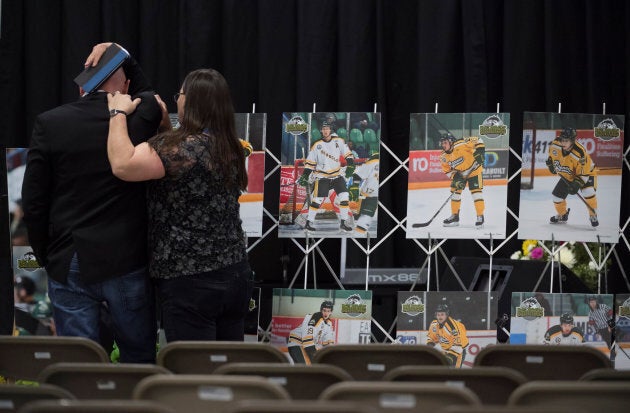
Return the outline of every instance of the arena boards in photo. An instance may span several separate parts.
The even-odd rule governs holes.
[[[624,115],[618,115],[524,112],[523,117],[523,139],[518,238],[523,239],[617,243],[619,236],[622,168],[624,133]],[[574,143],[568,151],[561,146],[561,140]]]
[[[281,166],[278,237],[283,238],[333,238],[348,237],[361,238],[377,236],[377,219],[379,180],[381,119],[380,113],[367,112],[301,113],[283,113],[282,123]]]
[[[235,119],[237,136],[243,141],[247,142],[251,146],[251,153],[246,158],[246,164],[248,179],[248,183],[247,190],[239,197],[240,211],[240,215],[242,222],[242,227],[247,237],[258,237],[262,236],[265,160],[266,134],[266,114],[262,113],[235,113]],[[243,143],[246,154],[250,152],[247,144]]]
[[[507,188],[509,149],[509,131],[510,115],[506,113],[410,113],[409,171],[406,238],[501,239],[506,238]]]
[[[615,354],[614,365],[616,369],[630,369],[630,294],[615,294],[615,339],[614,356]]]
[[[352,290],[282,289],[274,288],[273,293],[273,300],[271,336],[271,343],[283,351],[296,363],[303,363],[310,364],[312,358],[320,348],[336,344],[369,344],[371,339],[372,291]]]
[[[398,291],[398,308],[396,340],[404,345],[429,344],[446,355],[453,367],[472,367],[475,357],[483,347],[495,344],[497,335],[495,322],[497,311],[497,303],[494,296],[485,292],[432,292]]]
[[[510,344],[581,345],[587,345],[598,349],[610,356],[609,347],[611,343],[611,330],[607,322],[613,319],[613,295],[609,294],[512,292],[510,330]]]

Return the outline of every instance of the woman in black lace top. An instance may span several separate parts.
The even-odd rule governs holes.
[[[141,102],[119,93],[109,96],[108,100],[111,113],[108,152],[113,174],[126,181],[148,181],[148,198],[150,260],[149,270],[156,283],[167,341],[184,340],[243,340],[244,322],[252,287],[252,275],[247,258],[245,240],[240,221],[238,198],[247,185],[243,148],[236,136],[233,107],[228,85],[220,73],[212,69],[199,69],[188,74],[176,98],[180,128],[157,135],[147,142],[134,147],[128,136],[126,118]],[[166,105],[157,97],[166,115]]]

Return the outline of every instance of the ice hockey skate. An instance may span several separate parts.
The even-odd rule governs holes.
[[[568,220],[569,213],[570,211],[570,207],[565,214],[561,215],[555,215],[550,218],[550,224],[565,224]]]
[[[351,232],[353,232],[353,227],[352,227],[350,222],[347,222],[350,220],[341,220],[340,223],[340,231],[348,233]]]
[[[313,223],[311,221],[307,220],[305,226],[304,225],[304,230],[309,233],[314,233],[317,231],[315,227],[314,229]]]
[[[479,229],[483,228],[484,222],[484,215],[478,215],[476,218],[475,226],[478,230]]]
[[[599,222],[597,217],[596,215],[593,215],[589,216],[589,218],[590,222],[593,228],[599,226]]]
[[[446,218],[443,222],[443,226],[448,227],[452,227],[459,226],[459,215],[457,214],[452,214],[450,217]]]

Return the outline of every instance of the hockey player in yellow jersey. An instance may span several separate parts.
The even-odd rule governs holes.
[[[436,307],[435,318],[430,325],[427,336],[427,345],[433,346],[439,344],[443,352],[452,366],[457,367],[461,367],[466,356],[466,350],[469,344],[464,324],[451,317],[448,305],[441,304]]]
[[[440,140],[442,151],[440,158],[442,169],[451,181],[451,211],[452,215],[443,221],[443,226],[458,226],[462,192],[467,185],[474,201],[476,216],[475,227],[483,228],[485,204],[483,197],[483,168],[485,161],[485,145],[482,140],[477,137],[470,137],[466,139],[459,139],[448,133],[443,135]]]
[[[563,129],[549,147],[549,156],[546,162],[547,167],[552,174],[557,174],[560,178],[552,192],[552,198],[557,214],[550,218],[550,224],[562,224],[567,222],[570,210],[567,206],[566,198],[569,194],[573,195],[580,194],[587,206],[590,224],[594,227],[598,227],[596,187],[597,175],[594,163],[584,147],[576,141],[577,133],[574,128],[567,127]]]
[[[297,363],[303,363],[310,364],[312,359],[318,350],[324,347],[335,343],[335,334],[331,317],[333,310],[333,302],[326,300],[321,303],[320,307],[320,311],[313,314],[307,314],[304,318],[301,324],[290,332],[288,343],[288,351],[291,358]]]

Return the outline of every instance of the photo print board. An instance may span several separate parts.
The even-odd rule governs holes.
[[[596,348],[608,355],[611,342],[607,321],[613,319],[613,294],[557,293],[527,292],[512,292],[510,331],[510,344],[584,345]]]
[[[476,355],[486,346],[496,344],[497,331],[495,321],[497,317],[497,300],[493,291],[490,295],[486,292],[464,292],[458,291],[440,292],[398,291],[397,341],[407,345],[434,343],[434,347],[446,355],[451,365],[458,367],[472,367]],[[463,349],[466,353],[462,359]],[[440,329],[439,324],[445,326]]]
[[[523,117],[523,136],[518,238],[525,239],[617,243],[619,235],[624,128],[624,115],[618,115],[524,112]]]
[[[630,294],[615,294],[615,326],[614,335],[615,339],[614,366],[617,369],[630,369]]]
[[[368,344],[371,340],[372,291],[360,290],[345,290],[287,289],[273,288],[272,311],[271,343],[287,353],[294,362],[310,364],[310,360],[317,351],[326,346],[337,344]]]
[[[240,211],[240,217],[242,221],[242,228],[247,237],[261,237],[262,233],[264,186],[265,164],[266,132],[266,113],[235,113],[235,124],[237,136],[241,141],[246,155],[246,166],[248,177],[248,183],[247,190],[239,197]],[[179,127],[178,113],[169,113],[171,124],[175,129]]]
[[[248,183],[247,190],[239,197],[240,211],[240,215],[242,222],[242,227],[247,237],[261,237],[263,233],[263,210],[265,163],[266,131],[266,113],[235,113],[235,119],[237,136],[243,141],[248,142],[251,147],[251,154],[246,157],[246,164],[248,179]],[[242,143],[246,154],[250,151],[247,144]]]
[[[381,124],[380,113],[368,112],[303,113],[283,113],[282,125],[281,168],[278,237],[283,238],[302,238],[306,236],[321,238],[337,238],[344,237],[365,238],[368,232],[371,239],[377,237],[377,216],[379,177],[379,159]]]
[[[506,113],[410,113],[410,138],[407,219],[406,238],[504,239],[506,235],[506,221],[510,115]],[[478,224],[479,215],[483,215],[483,224]],[[457,219],[452,218],[457,212]]]
[[[52,310],[47,295],[47,272],[37,261],[29,242],[26,227],[22,219],[23,215],[21,200],[22,186],[26,164],[28,149],[24,148],[6,148],[7,176],[9,223],[11,241],[12,265],[14,282],[28,290],[33,289],[35,304],[22,303],[19,296],[16,301],[14,310],[17,334],[22,335],[52,335]]]

